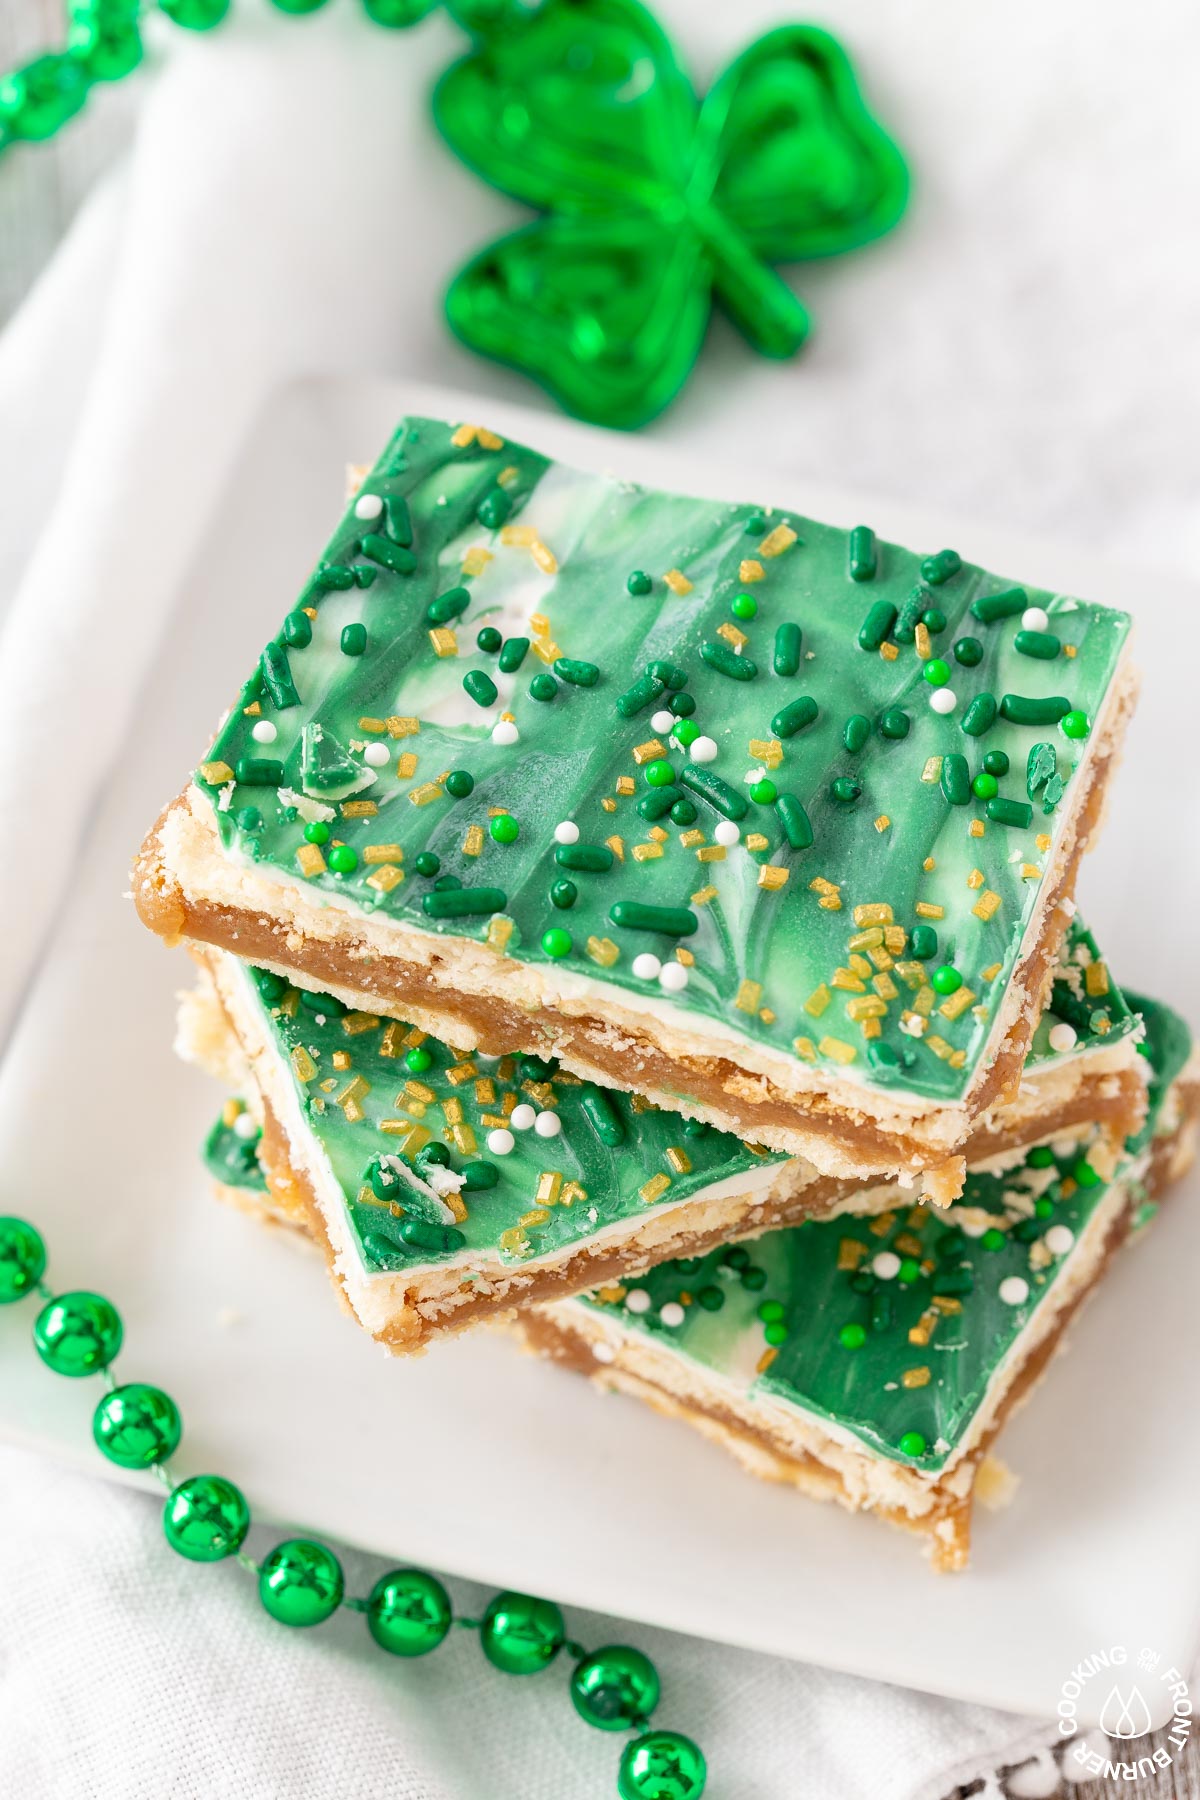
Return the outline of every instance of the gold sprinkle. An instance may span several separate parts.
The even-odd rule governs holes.
[[[635,844],[632,848],[633,858],[640,863],[650,860],[661,858],[663,854],[663,849],[661,843],[655,842]]]
[[[605,840],[606,846],[610,849],[617,860],[623,862],[625,858],[625,846],[621,835],[613,834]]]
[[[390,715],[386,721],[386,727],[390,737],[397,739],[419,734],[420,722],[418,718],[410,716]]]
[[[432,647],[439,659],[458,655],[457,637],[454,631],[446,627],[436,627],[429,630],[428,636]]]
[[[1021,875],[1023,880],[1039,880],[1041,876],[1042,871],[1039,865],[1026,862],[1021,865]]]
[[[736,651],[741,651],[749,641],[747,635],[730,622],[726,621],[717,627],[716,635],[724,640]]]
[[[539,1226],[546,1223],[549,1218],[549,1212],[544,1208],[535,1208],[521,1216],[517,1223],[519,1227]]]
[[[767,891],[778,891],[786,885],[789,879],[790,872],[788,868],[780,865],[765,864],[760,866],[758,873],[758,886]]]
[[[816,1062],[816,1050],[811,1038],[801,1035],[793,1040],[793,1047],[797,1055],[810,1062]]]
[[[684,848],[693,848],[704,843],[704,832],[696,828],[692,828],[681,833],[679,841]]]
[[[871,963],[864,957],[856,953],[848,956],[848,965],[852,972],[862,977],[868,977],[871,973]]]
[[[654,825],[648,830],[648,838],[657,843],[662,844],[669,840],[669,834],[666,829],[659,825]]]
[[[719,890],[711,884],[702,887],[690,896],[693,905],[706,905],[718,897]]]
[[[666,748],[658,738],[653,738],[634,747],[632,753],[635,763],[641,766],[655,760],[664,759],[667,754]]]
[[[343,1031],[349,1038],[372,1032],[380,1028],[382,1021],[378,1016],[364,1011],[350,1011],[343,1015],[341,1022]]]
[[[478,857],[482,852],[484,845],[484,834],[482,826],[478,824],[472,824],[467,829],[462,844],[462,854],[471,857]]]
[[[853,911],[855,926],[888,925],[893,923],[893,909],[888,903],[873,903],[856,906]]]
[[[1052,841],[1051,835],[1047,833],[1039,833],[1035,840],[1036,846],[1039,852],[1043,854],[1049,851]]]
[[[601,805],[603,810],[609,813],[617,811],[617,801],[610,797],[604,797],[601,801]]]
[[[783,750],[779,739],[759,739],[751,738],[748,745],[749,754],[771,771],[779,766],[783,759]]]
[[[922,770],[921,779],[923,783],[935,783],[940,780],[943,758],[939,756],[930,756],[926,761]]]
[[[928,1034],[924,1040],[927,1045],[940,1060],[948,1061],[953,1054],[953,1047],[942,1037],[938,1034]]]
[[[771,841],[765,835],[755,832],[750,832],[743,841],[748,851],[755,853],[768,849]]]
[[[341,803],[340,810],[342,816],[348,818],[374,817],[378,812],[377,804],[373,801],[367,800],[354,801],[348,800]]]
[[[535,1198],[539,1206],[557,1205],[564,1178],[562,1172],[546,1170],[539,1174]]]
[[[985,922],[991,919],[1001,906],[1001,896],[993,890],[986,889],[972,908],[972,912],[979,918]]]
[[[234,780],[234,770],[226,762],[218,760],[202,763],[199,767],[199,773],[204,780],[211,785],[220,785]]]
[[[899,991],[891,977],[888,973],[882,972],[875,975],[872,979],[872,985],[879,996],[886,1001],[896,1000],[899,996]]]
[[[851,1063],[858,1055],[855,1047],[831,1036],[825,1036],[819,1041],[818,1048],[822,1055],[844,1065]]]
[[[587,955],[598,965],[607,968],[612,966],[618,961],[620,952],[617,944],[607,937],[598,937],[593,935],[588,937],[586,944]]]
[[[588,1197],[586,1188],[576,1181],[572,1180],[564,1182],[559,1197],[559,1204],[565,1207],[569,1207],[579,1201],[586,1201]]]
[[[813,992],[804,1003],[804,1009],[812,1018],[819,1018],[828,1007],[831,1002],[832,996],[829,987],[822,982]]]
[[[546,665],[550,665],[562,655],[561,647],[554,640],[546,638],[533,640],[532,648],[535,655]]]
[[[695,962],[695,956],[690,950],[683,946],[677,946],[675,952],[676,960],[686,967],[694,966]]]
[[[855,993],[861,993],[865,991],[865,984],[862,978],[851,969],[838,967],[831,978],[831,984],[834,989]]]
[[[636,791],[636,784],[633,777],[626,775],[618,776],[615,784],[618,795],[627,797]]]
[[[957,1019],[976,999],[975,993],[964,985],[942,1002],[938,1009],[941,1015],[951,1020]]]
[[[841,1272],[851,1272],[857,1269],[867,1254],[869,1248],[860,1240],[852,1238],[841,1238],[839,1242],[837,1261],[837,1269]]]
[[[879,815],[874,821],[874,825],[877,832],[882,833],[890,827],[891,821],[890,816],[885,813]]]
[[[332,1055],[332,1064],[335,1070],[342,1071],[350,1070],[352,1064],[351,1057],[346,1050],[335,1050]]]
[[[773,1024],[776,1020],[777,1014],[770,1008],[760,1008],[758,1016],[763,1023],[768,1025]]]
[[[696,854],[697,860],[703,863],[709,863],[721,861],[726,859],[726,849],[724,845],[714,844],[697,849]]]
[[[474,1078],[477,1073],[476,1064],[467,1058],[447,1068],[446,1075],[451,1085],[457,1087]],[[449,1120],[451,1115],[448,1109],[450,1102],[443,1105],[444,1116]],[[462,1119],[461,1102],[453,1102],[458,1108],[457,1118]]]
[[[776,1359],[778,1352],[776,1347],[770,1346],[763,1351],[756,1364],[756,1373],[761,1374],[765,1373]]]
[[[885,1001],[877,995],[869,994],[847,1000],[845,1009],[846,1015],[852,1022],[858,1023],[886,1016],[887,1008]]]
[[[985,834],[985,828],[984,823],[980,820],[976,819],[971,821],[968,827],[968,834],[973,838],[982,838]]]
[[[896,925],[885,928],[884,935],[884,942],[887,950],[894,955],[898,955],[904,950],[907,940],[907,935],[903,927]]]
[[[969,874],[967,878],[967,886],[971,889],[976,890],[982,887],[985,881],[985,877],[982,871],[975,867]]]
[[[549,636],[550,630],[550,622],[548,616],[539,612],[530,615],[529,628],[532,636],[536,638],[545,638]]]
[[[462,565],[462,572],[464,576],[476,577],[482,574],[488,565],[493,559],[493,553],[483,546],[473,546],[464,553]]]
[[[653,1203],[662,1197],[667,1191],[671,1184],[670,1176],[660,1172],[649,1179],[639,1190],[639,1194],[642,1201],[647,1204]]]
[[[752,583],[764,579],[765,572],[760,561],[748,558],[741,561],[739,565],[739,579],[744,583]]]
[[[932,644],[928,627],[922,622],[918,622],[915,628],[915,646],[917,655],[921,661],[928,661],[932,656]]]
[[[664,1153],[666,1161],[675,1174],[686,1174],[691,1172],[693,1166],[689,1157],[682,1146],[669,1146]]]
[[[259,702],[255,700],[242,709],[244,716],[249,716],[256,717],[261,715],[261,706]]]
[[[779,556],[797,541],[797,532],[786,523],[780,523],[763,540],[758,547],[760,556],[771,559]]]
[[[557,572],[559,567],[557,559],[551,549],[538,538],[531,547],[531,552],[534,562],[544,573],[553,574]]]
[[[399,1106],[406,1102],[415,1100],[430,1104],[436,1102],[437,1096],[435,1090],[423,1083],[414,1079],[408,1079],[395,1103]]]
[[[502,544],[530,547],[537,541],[537,532],[533,526],[525,524],[506,524],[500,530],[500,540]]]
[[[685,596],[693,590],[693,584],[678,568],[672,568],[665,573],[663,579],[668,588],[679,597]]]
[[[944,916],[944,907],[939,904],[924,901],[920,901],[915,904],[914,910],[917,916],[922,919],[941,920]]]
[[[417,754],[411,751],[404,751],[398,755],[396,768],[397,778],[401,780],[410,780],[416,772],[419,760]]]
[[[981,979],[988,982],[993,981],[1000,973],[1003,966],[1001,962],[996,962],[981,971]]]
[[[299,1082],[308,1083],[315,1079],[318,1073],[318,1067],[306,1049],[298,1044],[291,1050],[290,1059],[294,1075]]]
[[[841,910],[842,906],[840,895],[835,891],[834,893],[823,897],[818,901],[819,906],[824,909],[834,911]]]
[[[464,423],[458,426],[452,435],[450,441],[454,447],[463,448],[470,447],[475,441],[477,433],[477,427]]]
[[[1077,646],[1070,644],[1063,644],[1062,648],[1064,656],[1069,659],[1074,657],[1078,654]]]
[[[482,1107],[494,1106],[496,1099],[495,1083],[491,1077],[478,1077],[474,1083],[474,1097],[476,1104]]]
[[[762,996],[762,983],[745,978],[740,984],[734,1003],[736,1008],[744,1013],[751,1014],[756,1012],[760,1004]]]
[[[932,872],[936,867],[936,859],[932,856],[925,858],[922,867],[927,872]]]
[[[443,796],[443,790],[437,782],[427,782],[419,785],[409,791],[408,798],[410,802],[419,807],[424,806]]]
[[[352,1123],[361,1122],[364,1116],[360,1101],[370,1092],[370,1085],[363,1076],[356,1074],[341,1093],[335,1096],[336,1103],[342,1110],[348,1122]]]
[[[506,951],[514,929],[514,920],[502,915],[493,915],[489,923],[484,941],[493,951],[502,954]]]
[[[921,1388],[929,1384],[931,1377],[931,1372],[928,1366],[923,1365],[910,1368],[902,1372],[902,1386],[907,1389]]]
[[[838,894],[840,890],[837,885],[830,882],[824,877],[816,876],[809,883],[810,890],[825,895],[831,895]]]
[[[368,864],[376,864],[403,861],[404,851],[400,844],[371,844],[363,847],[363,861]]]
[[[296,856],[297,862],[303,875],[308,878],[312,878],[326,870],[326,862],[321,850],[317,845],[305,842],[297,849]]]
[[[500,1233],[497,1241],[500,1248],[509,1254],[516,1255],[523,1255],[528,1253],[530,1247],[523,1230],[518,1225],[507,1229]]]
[[[882,926],[872,926],[855,933],[848,942],[848,948],[850,952],[868,951],[883,944],[884,940],[884,931]]]
[[[358,729],[369,735],[379,735],[384,733],[387,728],[385,719],[368,716],[363,716],[358,719]]]
[[[1085,987],[1088,997],[1101,997],[1109,993],[1110,985],[1106,963],[1101,960],[1090,962],[1085,969]]]

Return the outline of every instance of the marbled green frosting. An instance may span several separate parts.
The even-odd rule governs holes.
[[[787,513],[663,494],[552,464],[531,450],[428,420],[403,421],[337,529],[316,572],[241,693],[199,773],[228,854],[268,865],[330,900],[429,931],[505,943],[508,954],[656,998],[852,1076],[943,1101],[962,1094],[977,1066],[1032,911],[1085,742],[1054,722],[1067,706],[1085,733],[1105,699],[1128,630],[1126,615],[996,577],[945,552],[926,557]],[[693,958],[683,993],[633,971],[639,952],[670,962],[680,947]],[[859,907],[888,907],[894,933],[887,946],[861,946]],[[563,820],[611,867],[581,869],[554,841]],[[688,713],[676,726],[716,746],[706,763],[655,720],[674,706]],[[928,973],[951,964],[965,985],[958,997],[929,991]],[[995,752],[1009,759],[992,795],[969,786]],[[941,659],[954,711],[935,712],[928,673]],[[1045,704],[1038,725],[1005,717],[1004,696]],[[1022,630],[1026,605],[1049,614],[1048,632]],[[324,849],[304,841],[305,820],[331,826]],[[512,842],[491,834],[498,809],[520,828]],[[574,904],[556,905],[551,890],[568,882]],[[726,846],[716,833],[734,823],[742,839]],[[489,627],[507,649],[477,647]]]
[[[391,1270],[492,1251],[507,1264],[566,1250],[604,1230],[729,1178],[749,1176],[782,1156],[750,1148],[734,1137],[613,1090],[599,1093],[553,1063],[528,1057],[465,1056],[403,1024],[351,1013],[337,1000],[290,987],[281,976],[236,965],[236,978],[272,1041],[318,1151],[340,1188],[366,1269]],[[1138,1023],[1114,985],[1100,999],[1086,996],[1085,970],[1099,961],[1094,938],[1077,920],[1042,1029],[1055,1019],[1071,1023],[1077,1034],[1076,1055],[1129,1033]],[[431,1155],[452,1175],[466,1178],[458,1196],[466,1216],[451,1222],[443,1207],[389,1178],[371,1180],[379,1158],[401,1159],[429,1179]],[[486,1142],[511,1106],[522,1105],[557,1114],[559,1134],[543,1138],[534,1126],[512,1131],[513,1149],[494,1155]],[[553,1204],[538,1202],[539,1188],[545,1176],[561,1178]],[[1030,1056],[1039,1063],[1058,1054],[1039,1040]],[[235,1151],[224,1137],[219,1144],[223,1162]]]

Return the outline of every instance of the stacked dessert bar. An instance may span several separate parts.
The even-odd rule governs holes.
[[[1113,1250],[1186,1160],[1200,1084],[1185,1027],[1165,1009],[1122,996],[1072,897],[1135,698],[1124,614],[994,577],[947,550],[923,556],[789,512],[664,494],[558,465],[481,427],[405,419],[373,468],[357,472],[343,521],[186,787],[144,841],[134,895],[147,926],[193,953],[199,984],[181,1011],[180,1049],[235,1090],[205,1149],[222,1193],[310,1232],[362,1327],[400,1353],[490,1318],[514,1323],[529,1346],[696,1424],[755,1470],[924,1532],[940,1567],[966,1562],[971,1499],[994,1434],[1037,1377]]]

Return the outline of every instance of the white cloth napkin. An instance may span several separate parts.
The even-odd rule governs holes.
[[[126,733],[172,595],[253,416],[276,383],[307,371],[410,373],[492,396],[527,390],[454,346],[439,320],[439,295],[455,263],[516,215],[450,159],[431,131],[424,95],[463,40],[440,15],[408,35],[378,32],[348,3],[296,21],[244,0],[234,21],[206,38],[164,31],[162,66],[141,76],[145,99],[131,157],[97,193],[0,346],[0,1028],[18,1001],[106,773]],[[1200,542],[1196,438],[1175,397],[1197,387],[1200,271],[1185,230],[1200,144],[1185,73],[1200,27],[1177,0],[1143,7],[1137,35],[1096,33],[1088,0],[1066,0],[1017,34],[1000,5],[931,0],[920,14],[845,0],[838,27],[859,54],[874,98],[915,156],[918,184],[910,222],[889,244],[805,274],[819,333],[805,360],[783,368],[759,361],[719,325],[695,384],[658,431],[694,450],[746,451],[847,486],[947,498],[979,518],[1001,515],[1181,567]],[[10,1451],[0,1458],[0,1541],[10,1547],[0,1616],[2,1781],[24,1797],[400,1796],[402,1800],[573,1800],[612,1793],[616,1746],[574,1719],[561,1680],[513,1683],[488,1670],[465,1633],[427,1663],[397,1668],[344,1620],[317,1634],[288,1634],[264,1619],[237,1569],[192,1569],[164,1551],[149,1501]],[[698,1735],[710,1755],[713,1800],[928,1800],[1031,1751],[1040,1736],[1032,1723],[686,1639],[584,1617],[574,1628],[593,1643],[634,1638],[659,1659],[668,1689],[662,1718]],[[704,75],[740,48],[723,5],[661,0],[658,9]],[[772,0],[742,0],[739,33],[775,22]],[[1023,1793],[1049,1792],[1045,1759],[1017,1779]]]

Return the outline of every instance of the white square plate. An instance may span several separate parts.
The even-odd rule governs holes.
[[[345,463],[374,456],[402,411],[472,416],[461,396],[404,386],[339,381],[288,388],[259,420],[209,532],[78,865],[69,902],[0,1072],[0,1195],[46,1230],[56,1285],[96,1287],[116,1300],[127,1326],[122,1375],[159,1381],[180,1401],[186,1426],[178,1470],[220,1468],[246,1487],[256,1509],[373,1550],[643,1621],[1027,1713],[1049,1715],[1078,1659],[1117,1642],[1190,1668],[1200,1627],[1200,1438],[1188,1419],[1200,1339],[1192,1273],[1200,1264],[1198,1189],[1177,1192],[1147,1240],[1121,1259],[1073,1334],[1073,1349],[1000,1445],[1023,1481],[1013,1506],[977,1521],[974,1569],[960,1578],[935,1578],[908,1537],[754,1481],[691,1431],[522,1356],[497,1334],[477,1332],[410,1361],[391,1361],[337,1310],[318,1260],[211,1200],[196,1150],[221,1096],[170,1055],[174,996],[189,968],[141,929],[124,894],[130,858],[157,809],[177,790],[231,691],[293,600],[337,511]],[[1086,910],[1120,978],[1170,998],[1200,1020],[1193,912],[1200,886],[1184,722],[1194,720],[1194,659],[1178,641],[1200,598],[991,532],[748,469],[698,468],[659,447],[496,403],[486,422],[557,454],[672,486],[779,503],[849,526],[864,516],[881,534],[931,550],[948,541],[996,569],[1135,608],[1147,684],[1103,847],[1085,867]],[[96,1387],[53,1378],[24,1346],[32,1309],[22,1305],[0,1315],[0,1428],[10,1437],[100,1470],[88,1427]]]

